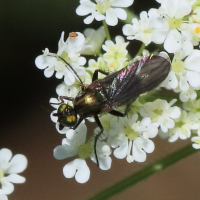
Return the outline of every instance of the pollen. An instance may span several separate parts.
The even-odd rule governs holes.
[[[109,65],[110,68],[114,68],[114,65],[112,64]]]
[[[194,31],[195,31],[196,34],[199,34],[200,32],[200,27],[196,27]]]
[[[71,32],[70,34],[69,32],[69,37],[72,39],[77,37],[79,35],[75,32]]]
[[[68,122],[72,122],[76,120],[75,116],[71,115],[73,116],[68,116],[67,119]]]

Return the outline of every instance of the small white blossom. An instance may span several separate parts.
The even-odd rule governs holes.
[[[153,126],[154,124],[157,128],[158,127],[160,126],[161,130],[166,133],[168,130],[169,129],[173,128],[175,125],[174,119],[176,119],[180,117],[181,113],[180,108],[179,108],[176,106],[171,107],[175,102],[177,100],[173,100],[169,103],[165,100],[158,99],[153,102],[149,102],[145,103],[143,107],[140,109],[140,113],[142,117],[148,117],[151,119]]]
[[[161,44],[165,40],[169,27],[167,21],[161,17],[158,13],[156,9],[150,9],[148,12],[144,11],[140,13],[140,20],[133,18],[132,21],[133,25],[127,24],[123,27],[123,34],[129,37],[126,38],[130,40],[136,39],[142,41],[146,46],[153,42],[157,44]]]
[[[128,47],[129,42],[125,42],[124,38],[121,36],[116,36],[115,38],[116,44],[114,44],[111,40],[107,40],[105,43],[105,45],[102,45],[103,50],[107,52],[105,54],[104,52],[103,58],[107,63],[109,68],[111,71],[115,71],[120,69],[126,66],[127,64],[127,56],[128,52],[126,49],[127,45]]]
[[[7,195],[3,194],[0,194],[0,200],[8,200]]]
[[[122,118],[122,120],[118,121],[116,117],[111,120],[111,128],[109,131],[108,144],[112,145],[110,146],[116,149],[114,151],[114,156],[117,158],[121,159],[126,157],[127,162],[133,162],[134,160],[138,162],[144,162],[146,159],[146,153],[152,153],[155,147],[153,142],[149,139],[147,138],[152,138],[156,136],[158,132],[158,131],[157,127],[151,124],[151,120],[148,118],[143,118],[141,122],[137,120],[139,115],[135,114],[130,118],[131,117]]]
[[[124,20],[127,18],[127,14],[126,13],[123,9],[115,7],[128,7],[133,4],[133,0],[95,0],[96,4],[89,0],[80,0],[80,4],[76,10],[77,15],[84,16],[90,14],[90,15],[85,18],[84,21],[85,24],[90,24],[94,19],[98,21],[100,21],[105,20],[108,25],[113,26],[117,25],[118,21],[118,18],[122,20]]]
[[[12,159],[12,153],[9,149],[5,148],[4,148],[0,150],[0,182],[1,184],[0,195],[2,199],[6,199],[6,196],[2,194],[10,194],[13,192],[14,188],[13,182],[14,183],[23,183],[25,182],[25,178],[22,176],[17,174],[22,172],[26,169],[27,165],[27,159],[24,155],[20,154],[16,154]]]
[[[173,142],[177,140],[179,138],[183,140],[189,138],[190,138],[191,134],[191,130],[193,130],[198,129],[199,125],[198,124],[198,116],[193,113],[187,113],[186,111],[182,110],[181,115],[179,118],[174,120],[175,122],[175,127],[171,129],[168,130],[169,138],[169,142]]]
[[[199,128],[197,132],[198,136],[195,136],[191,138],[192,143],[193,142],[192,146],[194,147],[192,148],[199,149],[200,149],[200,130]]]
[[[48,51],[46,48],[44,54],[39,56],[35,59],[35,63],[38,68],[40,69],[44,69],[44,75],[48,78],[52,76],[55,70],[56,74],[55,73],[56,78],[60,79],[64,77],[64,82],[68,85],[72,85],[75,81],[75,76],[73,72],[67,67],[65,62],[61,59],[60,60],[59,56],[63,58],[65,61],[69,63],[78,74],[79,75],[84,75],[85,73],[85,68],[80,66],[85,65],[86,61],[85,57],[80,57],[80,51],[81,51],[85,41],[85,37],[82,33],[76,32],[70,33],[68,38],[65,42],[64,39],[64,32],[62,32],[61,37],[58,44],[58,50],[57,54],[48,53]]]
[[[99,55],[101,51],[101,46],[104,41],[106,36],[105,34],[104,27],[100,27],[100,28],[96,30],[89,28],[87,28],[84,32],[85,37],[86,35],[86,39],[82,49],[81,52],[82,55]]]

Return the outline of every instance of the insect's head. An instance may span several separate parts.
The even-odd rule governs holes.
[[[61,104],[58,109],[56,114],[55,112],[53,115],[53,116],[57,116],[58,117],[58,121],[60,124],[60,130],[64,128],[65,127],[74,127],[72,126],[76,125],[77,121],[77,114],[75,112],[73,107],[67,104]]]

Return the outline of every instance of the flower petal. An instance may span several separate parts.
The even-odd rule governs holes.
[[[105,20],[108,25],[113,26],[117,25],[118,21],[118,19],[113,8],[109,8],[106,12],[106,19]]]
[[[0,163],[8,163],[12,156],[12,152],[8,149],[6,148],[2,148],[0,151]],[[0,165],[0,169],[3,169],[1,167]]]
[[[126,20],[127,16],[127,14],[123,9],[119,8],[115,8],[114,11],[117,17],[122,20]]]
[[[4,194],[11,194],[14,190],[14,185],[7,180],[7,177],[3,177],[1,180],[2,190],[0,191]]]
[[[85,161],[86,160],[80,159],[75,159],[75,160],[65,165],[63,169],[63,173],[66,178],[72,178],[75,174],[75,177],[76,181],[80,183],[84,183],[88,181],[90,177],[90,171]],[[76,171],[77,169],[77,173]]]
[[[20,154],[17,154],[11,159],[9,168],[6,171],[6,173],[20,173],[24,171],[26,169],[27,165],[27,159],[24,155]]]
[[[24,177],[17,174],[10,174],[10,175],[6,177],[10,182],[15,183],[24,183],[26,180]]]
[[[135,0],[109,0],[109,2],[110,2],[112,6],[117,7],[128,7],[132,5],[134,1]]]
[[[53,151],[53,154],[56,159],[61,160],[66,158],[75,156],[77,154],[78,150],[75,146],[61,145],[57,146]]]

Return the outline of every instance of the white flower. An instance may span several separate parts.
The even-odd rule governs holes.
[[[100,27],[100,28],[96,30],[89,28],[87,28],[84,32],[84,36],[85,34],[86,38],[85,42],[81,51],[81,54],[86,55],[99,55],[101,51],[101,46],[105,39],[105,32],[103,27]]]
[[[175,25],[178,25],[178,21],[172,21],[176,19],[182,20],[182,18],[190,13],[192,9],[190,2],[187,0],[163,0],[159,3],[161,3],[161,7],[159,9],[159,13],[160,13],[166,18],[168,18],[169,22],[168,22],[170,26],[173,26],[173,29]]]
[[[169,138],[169,142],[173,142],[177,140],[179,138],[183,140],[189,138],[191,135],[191,130],[195,130],[198,129],[199,125],[198,124],[198,116],[193,113],[188,113],[184,110],[182,110],[181,115],[179,118],[174,120],[175,122],[175,127],[171,129],[168,130]]]
[[[97,61],[93,60],[95,59],[90,59],[88,63],[88,67],[87,70],[93,74],[95,71],[96,70],[100,69],[101,70],[106,71],[104,72],[109,72],[110,70],[107,64],[102,57],[98,57]],[[105,75],[101,73],[98,73],[98,79],[101,79],[105,77]]]
[[[192,144],[193,148],[198,149],[200,149],[200,130],[199,128],[197,132],[198,136],[195,136],[191,138],[191,141],[195,143]]]
[[[92,143],[90,138],[86,143],[86,137],[87,129],[85,124],[81,123],[75,130],[69,129],[71,130],[66,131],[66,138],[62,140],[62,145],[57,146],[54,150],[54,157],[59,160],[71,157],[78,155],[79,158],[78,158],[73,161],[66,164],[63,169],[64,176],[67,178],[71,178],[75,176],[76,181],[80,183],[84,183],[88,181],[90,177],[90,171],[86,163],[85,159],[89,158],[96,163],[96,158],[94,154],[94,150],[92,150],[94,147],[94,143],[93,141]],[[108,147],[108,146],[105,142],[101,142],[99,141],[98,140],[96,149],[99,162],[99,167],[103,170],[105,170],[110,169],[111,165],[111,161],[112,161],[109,155],[110,155],[111,151],[106,150],[105,145]]]
[[[172,69],[167,78],[162,84],[163,85],[168,89],[172,89],[176,92],[181,92],[181,94],[180,99],[184,102],[190,99],[193,100],[196,98],[196,92],[193,90],[198,90],[200,86],[200,51],[198,50],[192,50],[190,54],[184,59],[184,58],[179,56],[175,54],[174,58],[172,62]],[[178,59],[183,59],[185,60],[183,61]]]
[[[146,46],[152,42],[159,44],[163,43],[166,37],[169,27],[167,22],[166,19],[161,18],[156,9],[150,9],[148,12],[144,11],[140,13],[140,20],[133,18],[132,21],[133,25],[127,24],[124,26],[122,30],[124,35],[128,36],[127,39],[131,40],[136,39],[142,41]]]
[[[75,176],[75,180],[79,183],[84,183],[88,181],[90,177],[90,170],[88,166],[87,165],[85,160],[80,158],[78,158],[70,162],[63,167],[63,173],[66,178],[73,178],[71,177]]]
[[[116,44],[114,44],[111,40],[107,40],[105,43],[105,45],[102,45],[103,50],[107,52],[103,55],[104,60],[107,62],[108,66],[111,71],[115,71],[120,69],[126,66],[127,64],[127,56],[128,52],[126,49],[127,45],[128,47],[129,42],[125,42],[124,38],[121,36],[116,36],[115,38]]]
[[[109,131],[108,143],[112,146],[111,147],[115,148],[114,152],[114,156],[117,158],[121,159],[126,157],[127,162],[133,162],[134,160],[138,162],[144,162],[146,159],[146,153],[150,153],[153,152],[154,148],[154,143],[150,140],[147,138],[152,138],[156,136],[158,132],[158,128],[151,124],[151,120],[148,118],[144,118],[141,122],[137,120],[138,116],[139,115],[135,114],[130,118],[130,117],[123,118],[119,120],[116,117],[111,120],[111,128]]]
[[[23,176],[16,174],[22,172],[26,169],[27,165],[27,159],[24,155],[20,154],[16,154],[12,159],[12,153],[9,149],[5,148],[4,148],[0,150],[0,181],[1,185],[0,194],[2,198],[6,199],[6,196],[2,196],[2,194],[10,194],[12,193],[14,189],[14,185],[11,183],[23,183],[25,182],[25,178]]]
[[[151,120],[153,125],[157,126],[158,128],[160,125],[161,130],[166,133],[168,130],[169,129],[174,127],[175,125],[174,119],[176,119],[180,117],[181,113],[180,108],[179,108],[176,106],[172,107],[176,100],[173,100],[169,103],[165,100],[158,99],[153,102],[149,102],[145,103],[143,107],[140,109],[140,113],[142,117],[149,117]]]
[[[165,50],[170,53],[174,53],[176,57],[176,59],[182,60],[183,58],[187,56],[192,52],[193,48],[194,48],[192,44],[186,36],[180,33],[177,29],[170,30],[165,41],[164,46]]]
[[[127,14],[126,13],[123,9],[114,7],[128,7],[133,4],[133,0],[95,0],[96,4],[92,2],[89,0],[80,0],[80,4],[76,10],[76,13],[81,16],[84,16],[90,14],[89,16],[84,19],[84,23],[86,24],[90,24],[95,18],[98,22],[99,21],[105,20],[108,25],[113,26],[117,25],[118,21],[118,18],[122,20],[124,20],[127,18]]]
[[[200,105],[200,99],[197,100],[189,101],[185,103],[183,103],[183,107],[184,109],[193,113],[197,115],[200,120],[200,109],[199,111]]]
[[[64,39],[64,32],[62,32],[61,37],[58,44],[58,50],[57,54],[48,53],[48,49],[45,49],[44,55],[41,55],[36,58],[35,61],[36,66],[40,69],[45,69],[44,71],[44,75],[48,78],[52,76],[54,72],[55,71],[56,71],[56,75],[55,73],[56,78],[61,79],[64,75],[64,80],[67,85],[72,85],[75,81],[75,75],[66,64],[63,60],[59,58],[59,56],[63,58],[64,60],[70,64],[77,73],[79,75],[84,75],[85,73],[85,68],[83,67],[79,67],[85,65],[86,61],[85,57],[80,57],[80,51],[81,51],[85,41],[85,39],[84,35],[78,32],[76,32],[70,33],[68,38],[65,42]]]
[[[0,200],[8,200],[7,196],[4,194],[1,195],[0,193]]]
[[[85,143],[86,139],[86,137],[87,129],[85,124],[81,123],[75,130],[69,129],[71,130],[66,131],[66,138],[62,140],[62,145],[57,146],[54,150],[54,157],[59,160],[67,158],[72,157],[78,154],[80,158],[78,158],[73,161],[66,164],[63,169],[63,173],[66,178],[72,178],[75,174],[75,177],[76,181],[80,183],[84,183],[88,181],[90,176],[90,171],[84,159],[85,159],[90,156],[91,147],[89,143]],[[80,150],[81,145],[86,150],[82,153]]]

